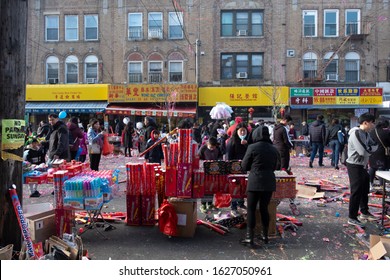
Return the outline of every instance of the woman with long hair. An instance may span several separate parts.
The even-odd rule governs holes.
[[[90,162],[90,168],[93,170],[98,171],[102,152],[103,144],[104,131],[101,131],[99,121],[94,118],[90,120],[90,126],[87,133],[89,145],[88,146],[88,150]]]

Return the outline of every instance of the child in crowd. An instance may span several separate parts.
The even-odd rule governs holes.
[[[41,146],[36,138],[31,139],[33,140],[28,141],[23,154],[23,160],[35,165],[39,165],[40,164],[45,163],[45,154],[44,150]],[[37,184],[31,184],[29,185],[30,189],[30,197],[40,197],[41,194],[37,191]]]
[[[160,143],[152,149],[145,154],[145,159],[148,160],[149,163],[157,163],[161,164],[161,160],[165,159],[164,158],[162,147]],[[158,130],[154,130],[151,132],[150,139],[148,139],[146,146],[146,150],[149,148],[159,140],[159,137],[160,135]]]

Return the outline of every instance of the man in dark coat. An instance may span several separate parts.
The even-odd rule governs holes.
[[[310,144],[312,148],[309,165],[310,168],[313,168],[313,162],[318,150],[319,158],[319,166],[324,166],[323,161],[324,147],[326,143],[326,128],[323,120],[324,116],[322,115],[318,115],[316,121],[313,122],[309,128]]]
[[[158,130],[158,128],[154,118],[147,116],[146,116],[144,120],[145,130],[145,142],[146,144],[151,137],[151,134],[153,130]]]
[[[256,224],[255,210],[259,202],[260,204],[259,208],[262,222],[263,236],[263,241],[268,244],[268,235],[270,216],[269,218],[268,207],[272,194],[276,189],[276,178],[274,172],[279,164],[280,159],[280,155],[276,148],[272,144],[270,137],[268,128],[265,126],[260,126],[254,130],[252,136],[254,143],[248,146],[248,148],[241,164],[244,171],[250,171],[248,178],[247,191],[247,232],[245,238],[240,241],[243,244],[253,244],[254,229]]]
[[[328,145],[332,149],[331,164],[336,170],[339,170],[338,164],[339,162],[340,149],[344,147],[344,141],[343,139],[340,143],[339,138],[339,133],[345,134],[343,127],[339,124],[339,120],[337,118],[333,118],[331,124],[326,131],[326,145]]]
[[[50,114],[48,118],[49,123],[52,127],[52,131],[50,135],[49,143],[48,158],[48,165],[51,166],[52,162],[57,159],[63,159],[68,161],[70,160],[69,141],[69,132],[66,124],[60,121],[57,114]]]
[[[285,171],[289,170],[290,156],[290,150],[293,146],[290,140],[288,133],[288,129],[287,125],[292,119],[289,115],[285,115],[279,123],[275,125],[273,135],[274,138],[273,143],[277,150],[279,151],[281,159],[281,164],[279,169]]]

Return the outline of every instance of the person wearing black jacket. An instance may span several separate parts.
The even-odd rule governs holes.
[[[147,116],[146,116],[144,120],[145,130],[145,143],[147,143],[149,139],[150,139],[152,134],[151,134],[153,130],[158,130],[158,128],[154,118]]]
[[[337,118],[333,118],[331,124],[326,131],[326,145],[330,145],[328,146],[332,149],[331,166],[333,167],[337,170],[339,170],[339,166],[338,165],[339,161],[340,149],[344,144],[344,141],[340,142],[339,137],[339,133],[342,133],[342,135],[345,135],[345,131],[341,125],[340,126],[339,121]]]
[[[253,245],[254,233],[254,229],[256,225],[256,219],[255,215],[257,204],[260,203],[259,209],[261,217],[263,234],[262,238],[264,243],[268,243],[268,234],[270,217],[269,216],[268,207],[273,193],[276,189],[276,178],[274,172],[280,163],[280,155],[278,151],[273,145],[270,139],[269,129],[265,126],[260,126],[255,129],[252,135],[254,142],[253,144],[249,145],[242,162],[242,167],[244,171],[249,171],[247,190],[247,231],[244,239],[239,240],[242,245]]]
[[[156,163],[161,164],[161,162],[164,158],[162,147],[160,143],[152,149],[145,154],[145,159],[148,160],[149,163]],[[159,131],[155,130],[153,130],[150,135],[151,137],[148,141],[146,145],[146,150],[149,148],[159,140],[159,135],[160,137]]]
[[[281,164],[279,169],[282,170],[287,171],[289,170],[290,156],[290,150],[293,146],[293,145],[290,140],[288,133],[289,128],[288,127],[288,123],[292,121],[292,119],[289,115],[285,115],[279,123],[275,125],[274,129],[273,138],[274,138],[273,143],[276,149],[279,151],[281,159]]]
[[[52,162],[57,159],[63,159],[67,161],[71,160],[70,159],[69,142],[69,131],[65,123],[60,121],[57,114],[50,114],[48,118],[49,122],[52,127],[52,131],[50,135],[49,141],[48,158],[48,165],[51,166]]]
[[[318,151],[319,157],[319,165],[320,167],[324,166],[323,161],[324,147],[326,143],[326,128],[323,120],[324,116],[322,115],[318,115],[316,121],[314,121],[311,125],[309,129],[310,143],[312,149],[310,157],[309,167],[313,169],[313,162],[315,157]]]
[[[71,160],[75,160],[80,144],[80,142],[83,137],[83,133],[78,124],[78,118],[76,117],[72,117],[68,123],[67,126],[68,126],[69,134],[71,135],[70,139],[72,139],[73,143],[69,143],[70,152]]]

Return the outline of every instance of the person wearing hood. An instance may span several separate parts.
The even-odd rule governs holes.
[[[359,126],[350,129],[348,143],[348,157],[346,162],[350,184],[350,195],[348,220],[348,224],[360,226],[364,228],[366,226],[360,221],[373,221],[378,219],[369,212],[368,201],[368,196],[370,187],[369,174],[367,170],[367,166],[370,155],[374,153],[378,148],[378,144],[373,140],[369,133],[374,129],[374,125],[375,117],[368,113],[364,113],[359,118]],[[360,207],[361,214],[358,220],[358,213]]]
[[[46,137],[50,132],[50,127],[48,123],[46,121],[42,120],[39,124],[37,131],[37,133],[36,137],[39,138],[46,138]]]
[[[336,170],[339,170],[338,163],[339,163],[339,159],[340,151],[341,147],[344,146],[344,140],[340,141],[339,133],[345,134],[343,127],[339,124],[339,120],[337,118],[333,118],[331,124],[327,130],[326,131],[326,144],[332,149],[331,164]]]
[[[323,120],[324,116],[322,115],[318,115],[316,121],[314,121],[311,125],[309,129],[310,143],[312,149],[310,157],[309,167],[313,169],[313,162],[315,157],[318,151],[319,157],[319,165],[320,167],[324,166],[323,163],[324,147],[326,143],[326,128]]]
[[[152,149],[145,153],[145,159],[150,163],[156,163],[161,164],[161,162],[164,158],[162,147],[160,143]],[[153,130],[151,133],[150,137],[146,144],[146,150],[156,143],[159,139],[160,134],[158,130]]]
[[[280,166],[281,167],[277,169],[283,170],[287,172],[289,172],[290,156],[290,150],[293,146],[293,145],[288,134],[289,130],[288,123],[292,121],[292,119],[289,115],[285,115],[279,123],[275,125],[274,129],[273,138],[273,143],[276,148],[280,154],[281,159]]]
[[[268,128],[261,125],[253,131],[252,135],[254,143],[249,145],[241,164],[244,171],[249,171],[247,187],[247,231],[244,239],[239,240],[242,245],[253,245],[254,233],[254,229],[256,225],[256,219],[255,214],[258,203],[261,217],[263,234],[262,238],[264,243],[268,243],[268,234],[270,217],[269,216],[268,207],[273,193],[276,189],[276,178],[274,172],[280,164],[280,155],[278,151],[271,142]]]
[[[69,131],[65,123],[60,120],[57,114],[50,114],[48,118],[49,123],[52,127],[52,131],[50,135],[49,141],[48,156],[48,166],[51,167],[53,161],[57,159],[63,159],[67,161],[71,160],[70,159],[69,142]]]
[[[80,140],[84,137],[83,132],[80,128],[78,124],[78,118],[74,117],[73,116],[67,124],[69,131],[69,137],[70,141],[69,145],[70,151],[71,160],[72,160],[76,159],[76,155],[78,151],[80,144]]]
[[[151,134],[153,130],[158,130],[158,128],[154,118],[147,116],[146,116],[144,120],[145,130],[145,138],[144,140],[146,144],[150,138],[152,134]]]

